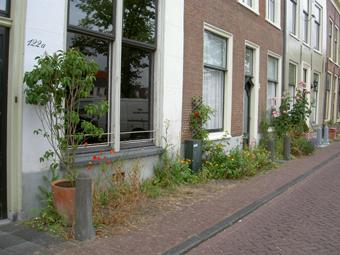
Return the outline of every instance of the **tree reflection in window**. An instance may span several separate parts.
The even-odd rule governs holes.
[[[150,96],[151,87],[150,89],[151,53],[145,50],[124,45],[122,53],[122,65],[121,88],[121,116],[120,120],[121,132],[121,141],[130,140],[146,139],[150,138],[150,126],[151,128],[150,117],[151,113],[150,108]]]
[[[99,39],[83,35],[72,33],[69,32],[67,38],[67,48],[75,48],[79,50],[90,59],[95,61],[99,65],[99,70],[96,75],[96,79],[94,83],[94,87],[89,97],[81,99],[79,103],[80,110],[80,117],[85,120],[90,121],[98,127],[102,128],[104,130],[104,134],[108,132],[108,115],[106,114],[101,117],[95,117],[87,115],[82,110],[86,104],[94,104],[109,100],[108,99],[109,83],[108,66],[109,68],[109,41]],[[107,141],[107,135],[105,135],[100,138],[94,138],[90,136],[85,140],[89,143],[102,143]]]
[[[108,33],[113,33],[113,4],[112,0],[70,0],[69,11],[69,25],[80,27],[84,29],[93,31],[97,32]]]
[[[142,42],[153,44],[155,43],[156,27],[156,0],[124,0],[123,25],[123,37],[129,39],[137,41]]]

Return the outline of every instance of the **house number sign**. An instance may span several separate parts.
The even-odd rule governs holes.
[[[27,46],[33,47],[40,48],[44,49],[46,46],[46,44],[42,41],[38,39],[31,39],[27,41]]]

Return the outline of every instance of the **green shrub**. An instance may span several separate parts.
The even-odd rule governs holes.
[[[315,148],[314,144],[305,138],[304,137],[300,137],[292,140],[292,147],[291,151],[294,156],[299,156],[310,155],[314,152]]]

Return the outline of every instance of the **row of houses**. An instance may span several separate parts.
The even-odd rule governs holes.
[[[340,0],[142,0],[102,0],[98,1],[78,0],[0,0],[0,218],[16,219],[34,216],[40,206],[38,186],[42,184],[42,177],[49,174],[48,164],[40,163],[38,158],[49,147],[44,139],[33,134],[33,130],[40,127],[35,107],[25,104],[23,75],[35,66],[35,57],[75,47],[97,62],[100,68],[91,97],[83,100],[83,104],[104,99],[110,101],[108,115],[91,121],[105,130],[106,135],[100,141],[95,139],[89,140],[91,147],[80,150],[77,160],[80,167],[85,166],[96,151],[114,149],[116,157],[122,157],[128,165],[138,160],[142,168],[141,177],[147,178],[153,175],[153,166],[159,159],[166,136],[175,153],[182,153],[184,141],[190,138],[189,120],[193,96],[201,96],[206,104],[216,111],[205,127],[209,130],[209,139],[218,141],[227,140],[228,149],[247,143],[254,145],[260,141],[259,123],[269,117],[272,110],[279,106],[282,96],[289,95],[294,98],[297,86],[302,80],[310,92],[309,99],[312,112],[307,124],[312,128],[319,127],[328,122],[340,122],[340,51],[339,46]]]

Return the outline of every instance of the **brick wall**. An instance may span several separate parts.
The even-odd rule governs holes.
[[[283,32],[265,20],[265,0],[260,0],[259,12],[260,16],[256,14],[237,2],[237,0],[185,0],[184,29],[184,67],[183,112],[182,140],[190,138],[189,121],[189,116],[191,109],[191,97],[202,95],[203,61],[203,37],[204,21],[234,35],[233,62],[232,124],[231,131],[232,136],[242,135],[243,131],[243,99],[244,77],[244,63],[245,39],[254,43],[260,46],[260,78],[259,119],[265,110],[267,79],[267,54],[269,50],[283,56]],[[283,14],[281,11],[281,28],[283,25]],[[281,10],[283,10],[284,5],[282,0]]]

